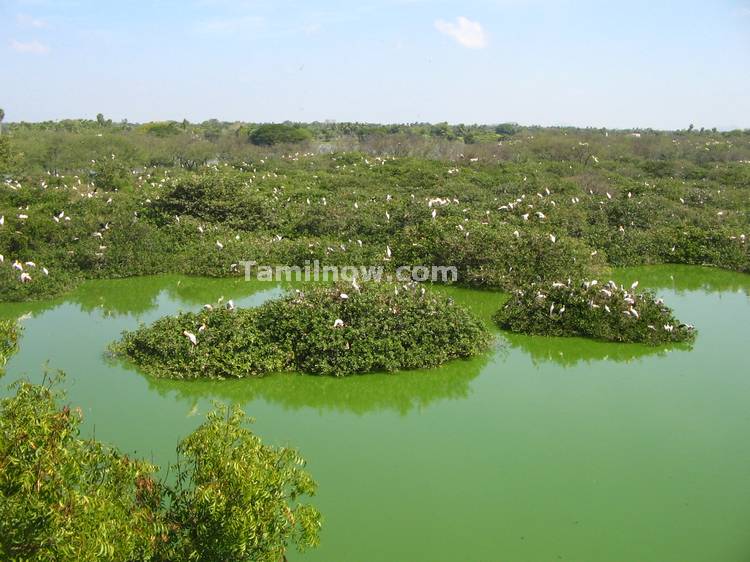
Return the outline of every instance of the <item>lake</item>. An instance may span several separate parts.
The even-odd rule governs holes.
[[[527,337],[499,332],[492,353],[429,371],[365,375],[340,379],[284,374],[256,380],[190,382],[157,380],[138,373],[131,365],[106,357],[106,348],[122,331],[181,310],[194,310],[225,295],[241,306],[253,306],[282,293],[282,287],[257,282],[165,276],[87,282],[70,295],[51,301],[0,304],[0,318],[26,316],[20,352],[10,360],[0,388],[23,376],[40,382],[45,369],[65,371],[68,400],[84,410],[86,434],[163,465],[174,460],[177,441],[199,425],[214,400],[238,403],[257,421],[253,428],[268,443],[294,446],[303,454],[320,490],[314,501],[325,517],[321,547],[302,556],[290,552],[290,561],[439,561],[714,562],[747,561],[750,547],[750,276],[713,269],[681,266],[617,269],[615,280],[656,290],[682,321],[695,324],[699,334],[692,349],[603,343],[574,338]],[[487,321],[505,298],[499,293],[440,287]]]

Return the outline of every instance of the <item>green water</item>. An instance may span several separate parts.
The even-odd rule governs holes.
[[[617,280],[656,289],[683,321],[695,324],[700,332],[692,351],[499,334],[495,350],[483,357],[432,371],[333,379],[284,374],[260,380],[189,383],[153,380],[104,355],[104,349],[121,331],[180,310],[194,309],[223,295],[249,307],[280,293],[281,288],[232,280],[189,279],[174,276],[91,282],[61,300],[28,304],[0,304],[0,318],[28,314],[19,354],[11,360],[1,387],[23,375],[39,381],[45,365],[68,372],[66,385],[71,403],[84,407],[87,430],[98,438],[163,464],[172,461],[175,442],[198,425],[214,399],[237,402],[258,421],[254,428],[267,442],[292,445],[300,449],[320,487],[316,502],[326,518],[321,547],[293,561],[424,561],[737,562],[750,560],[750,331],[750,277],[716,270],[684,267],[654,267],[617,271]],[[444,289],[487,320],[503,298],[490,292]]]

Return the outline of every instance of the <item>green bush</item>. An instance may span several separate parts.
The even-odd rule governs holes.
[[[303,127],[285,124],[266,124],[258,127],[250,133],[249,138],[252,143],[256,145],[266,145],[268,146],[283,143],[298,143],[310,139],[313,135],[309,130]]]
[[[4,366],[9,358],[17,349],[17,345],[19,334],[19,326],[15,322],[7,320],[0,320],[0,374],[2,374]]]
[[[220,409],[209,414],[206,422],[183,441],[177,450],[181,455],[176,486],[168,494],[170,501],[167,516],[171,531],[167,540],[168,560],[232,561],[277,562],[284,559],[288,544],[296,544],[300,550],[316,546],[321,525],[320,515],[314,507],[298,502],[301,497],[314,495],[317,486],[304,470],[304,460],[293,449],[268,447],[247,428],[245,413],[238,407]]]
[[[182,459],[169,470],[176,477],[173,486],[156,479],[156,467],[94,441],[80,438],[81,411],[59,406],[59,395],[51,386],[17,383],[15,395],[0,401],[0,558],[33,562],[102,561],[153,562],[211,561],[219,560],[277,562],[283,559],[288,546],[295,545],[301,550],[317,545],[321,517],[314,507],[299,502],[303,496],[315,494],[315,484],[303,469],[304,460],[292,449],[267,447],[247,427],[247,420],[239,409],[220,408],[209,415],[206,422],[177,446]]]
[[[671,342],[693,341],[695,334],[693,327],[679,322],[674,317],[672,311],[650,292],[636,293],[634,288],[627,290],[611,281],[602,286],[595,281],[579,283],[557,283],[542,285],[535,285],[515,293],[495,315],[495,321],[501,328],[520,333],[550,336],[579,336],[617,342],[638,342],[655,345]]]
[[[453,359],[471,357],[486,348],[490,339],[485,327],[468,312],[445,297],[425,291],[416,285],[386,285],[372,283],[363,285],[359,291],[350,286],[314,286],[267,303],[256,309],[229,310],[222,308],[162,318],[150,326],[124,333],[121,341],[112,346],[114,352],[129,358],[145,371],[155,376],[174,378],[221,378],[259,376],[284,370],[293,370],[307,373],[340,376],[366,372],[433,367]],[[197,344],[190,343],[190,335],[195,336]]]
[[[4,560],[50,561],[151,560],[165,527],[159,509],[158,484],[154,479],[154,467],[121,454],[99,443],[79,438],[81,411],[58,406],[53,392],[47,387],[21,383],[16,386],[16,395],[0,401],[0,553]]]

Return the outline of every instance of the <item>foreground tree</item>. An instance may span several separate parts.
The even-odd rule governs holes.
[[[218,560],[279,562],[291,543],[303,549],[317,544],[321,518],[314,507],[297,503],[302,495],[315,493],[315,484],[303,469],[304,461],[292,449],[267,447],[245,427],[247,420],[239,409],[222,409],[208,416],[208,421],[177,447],[184,460],[170,469],[176,473],[176,483],[173,487],[155,479],[156,466],[133,459],[97,441],[80,439],[80,426],[82,418],[80,410],[60,406],[54,382],[38,386],[23,381],[15,386],[15,395],[0,401],[0,558],[4,560],[45,561],[213,561]]]

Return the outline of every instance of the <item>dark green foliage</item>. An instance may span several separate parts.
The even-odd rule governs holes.
[[[316,485],[303,469],[305,463],[293,449],[268,447],[247,428],[247,420],[239,409],[221,408],[209,415],[205,423],[179,444],[180,462],[170,468],[176,482],[172,486],[156,479],[154,466],[121,453],[94,440],[80,438],[81,411],[59,406],[59,395],[48,386],[40,386],[18,382],[15,395],[0,401],[0,558],[36,562],[102,561],[167,562],[232,560],[242,562],[277,562],[283,559],[288,546],[296,545],[300,550],[317,545],[321,517],[314,507],[299,502],[303,496],[315,494]]]
[[[15,322],[7,320],[0,320],[0,374],[3,374],[3,368],[10,356],[16,351],[20,328]]]
[[[309,139],[313,136],[310,131],[304,127],[285,124],[266,124],[258,127],[250,133],[249,138],[252,144],[268,146],[285,143],[298,143]]]
[[[348,374],[434,367],[453,359],[473,356],[487,348],[490,339],[485,326],[466,310],[442,295],[430,292],[415,284],[404,285],[366,284],[359,290],[344,286],[310,288],[301,293],[290,294],[284,299],[270,302],[259,309],[258,326],[272,339],[292,349],[294,370],[310,373],[341,376]],[[337,319],[344,324],[335,328]]]
[[[524,290],[517,290],[495,316],[495,320],[501,328],[520,333],[550,336],[580,336],[616,342],[638,342],[655,345],[671,342],[693,341],[695,334],[693,327],[681,323],[674,318],[672,311],[650,292],[636,293],[634,287],[629,291],[611,281],[602,286],[595,281],[581,283],[567,282],[532,286]]]
[[[142,369],[155,376],[170,378],[226,378],[258,376],[288,368],[291,363],[291,352],[270,339],[259,327],[257,321],[258,309],[239,309],[231,311],[221,307],[213,310],[203,310],[198,313],[186,313],[173,317],[164,317],[149,326],[124,334],[122,340],[115,345],[113,350],[128,357]],[[184,334],[185,330],[195,335],[199,343],[195,347]]]
[[[341,376],[358,373],[434,367],[452,359],[469,357],[486,349],[490,340],[486,328],[468,312],[443,296],[426,291],[415,285],[384,285],[371,283],[363,285],[359,291],[350,286],[314,286],[267,303],[256,309],[229,310],[221,308],[163,318],[151,325],[123,335],[123,339],[112,347],[115,352],[128,357],[146,372],[156,376],[174,378],[222,378],[256,376],[287,370],[316,374]],[[196,337],[197,345],[192,344],[185,332]]]

